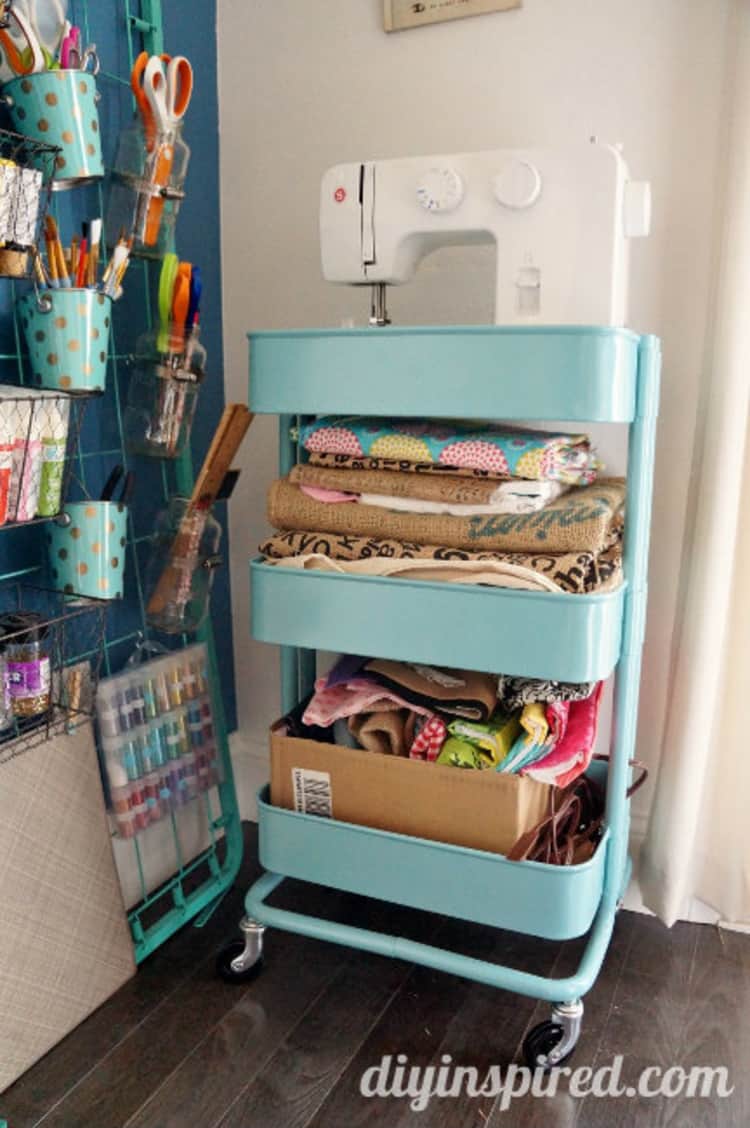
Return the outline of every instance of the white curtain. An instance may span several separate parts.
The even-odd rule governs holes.
[[[750,445],[747,440],[750,393],[750,0],[739,0],[736,11],[732,84],[728,96],[728,154],[723,180],[725,200],[711,345],[707,363],[693,479],[696,505],[684,556],[683,595],[669,703],[654,802],[641,858],[640,881],[645,904],[669,924],[687,915],[693,897],[706,902],[727,922],[750,923],[750,848],[746,831],[750,798],[750,484]]]

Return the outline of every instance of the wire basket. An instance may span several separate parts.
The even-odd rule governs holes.
[[[48,207],[59,148],[7,130],[0,130],[0,277],[27,278],[32,276]]]
[[[8,385],[0,385],[0,527],[45,521],[55,517],[62,511],[70,483],[75,456],[78,452],[80,436],[87,398],[59,392],[36,390]]]
[[[102,658],[106,624],[106,604],[90,600],[69,601],[59,594],[45,589],[13,584],[0,589],[0,765],[59,734],[69,732],[93,716]]]

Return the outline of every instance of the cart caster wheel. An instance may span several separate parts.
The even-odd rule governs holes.
[[[574,1046],[563,1056],[550,1060],[550,1056],[562,1041],[564,1034],[562,1026],[555,1022],[548,1020],[535,1026],[524,1039],[523,1052],[526,1063],[531,1070],[542,1069],[546,1071],[561,1065],[569,1059],[574,1051]]]
[[[237,970],[232,966],[234,961],[244,953],[245,945],[242,940],[236,940],[229,944],[219,952],[216,961],[216,973],[223,980],[230,983],[248,983],[258,976],[263,968],[263,959],[261,955],[256,961],[248,967]]]
[[[533,1070],[541,1068],[546,1071],[560,1066],[570,1059],[579,1040],[583,1013],[583,1004],[579,1001],[567,1004],[561,1004],[553,1009],[552,1018],[537,1025],[528,1033],[523,1043],[523,1051],[526,1064]]]
[[[245,939],[233,941],[219,952],[216,962],[216,971],[218,976],[227,982],[234,983],[247,983],[259,974],[263,966],[263,943],[265,927],[246,917],[239,925]]]

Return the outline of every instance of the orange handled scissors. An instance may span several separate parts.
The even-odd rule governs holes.
[[[9,29],[0,26],[0,42],[9,66],[16,75],[27,75],[40,72],[46,69],[47,62],[43,48],[30,23],[22,13],[12,6],[7,13],[8,19],[14,22],[27,46],[20,51],[17,42],[11,34]]]
[[[153,187],[162,190],[169,186],[174,160],[174,134],[189,106],[193,91],[193,68],[184,56],[150,56],[144,51],[136,60],[131,77],[131,83],[144,124],[147,153],[153,153],[149,174]],[[151,246],[157,244],[164,206],[164,196],[157,195],[149,202],[143,239],[144,245]]]
[[[131,86],[144,122],[149,151],[153,150],[156,133],[168,133],[176,129],[187,111],[192,97],[194,81],[193,69],[188,59],[183,56],[149,56],[147,52],[142,52],[136,60],[131,75]]]
[[[184,351],[185,339],[185,327],[189,310],[192,267],[190,263],[180,262],[178,268],[173,291],[171,313],[171,323],[172,351],[179,352]]]

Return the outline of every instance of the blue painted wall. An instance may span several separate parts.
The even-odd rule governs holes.
[[[200,0],[200,19],[186,19],[186,4],[177,0],[163,0],[166,51],[189,56],[195,70],[196,93],[186,119],[185,137],[192,150],[186,197],[178,223],[176,248],[181,259],[200,265],[203,273],[202,339],[208,351],[208,376],[202,388],[192,446],[196,469],[200,465],[224,405],[219,198],[217,67],[215,0]],[[149,302],[154,310],[159,266],[134,265],[127,275],[125,297],[116,305],[113,320],[118,379],[111,364],[106,395],[87,408],[81,446],[89,455],[85,462],[85,487],[92,496],[97,496],[116,458],[111,454],[97,458],[96,451],[113,451],[120,445],[117,427],[117,383],[121,399],[126,394],[130,361],[138,337],[146,330]],[[100,117],[105,163],[113,161],[120,129],[132,120],[133,105],[129,84],[128,42],[124,0],[72,0],[72,14],[96,44],[102,63]],[[236,725],[233,667],[229,564],[216,573],[212,610],[227,717],[231,729]],[[159,461],[136,457],[131,461],[138,478],[133,508],[135,532],[140,538],[152,531],[157,511],[164,506],[164,479]],[[53,205],[66,241],[83,219],[106,213],[106,184],[57,194]],[[0,531],[0,572],[45,561],[44,526]],[[14,293],[23,293],[24,286],[0,280],[0,381],[19,382],[12,314]],[[124,602],[111,607],[108,619],[110,640],[138,628],[140,614],[134,567],[128,567]],[[132,650],[132,641],[109,649],[110,668],[119,669]],[[217,515],[224,526],[223,554],[228,561],[225,505],[219,505]],[[136,549],[143,564],[150,547],[145,542]],[[83,496],[79,483],[71,491],[71,496]]]

